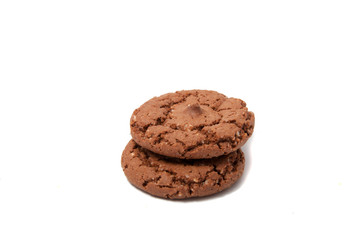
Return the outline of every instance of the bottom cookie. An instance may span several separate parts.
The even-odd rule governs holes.
[[[123,151],[121,163],[124,172],[130,183],[142,190],[152,195],[169,199],[182,199],[196,197],[206,196],[214,194],[228,188],[236,182],[241,176],[244,170],[244,165],[245,161],[243,152],[240,149],[227,155],[211,159],[191,160],[183,160],[165,157],[154,153],[141,147],[131,140]]]

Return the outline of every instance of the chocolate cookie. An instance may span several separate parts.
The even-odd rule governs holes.
[[[200,160],[184,160],[168,158],[151,152],[143,148],[131,140],[126,147],[122,155],[122,167],[126,176],[131,183],[138,188],[152,195],[164,198],[173,199],[181,199],[195,197],[205,196],[214,194],[228,188],[238,180],[243,173],[245,160],[243,153],[240,149],[227,155],[216,158]]]
[[[131,133],[134,140],[143,147],[159,154],[171,157],[183,159],[200,159],[216,157],[232,152],[242,146],[253,133],[255,117],[253,113],[248,111],[245,102],[239,99],[232,98],[228,98],[222,94],[213,91],[199,90],[192,90],[188,91],[180,91],[153,98],[145,103],[139,108],[135,110],[131,118]]]

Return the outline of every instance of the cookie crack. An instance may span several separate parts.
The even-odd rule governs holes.
[[[225,180],[225,174],[222,174],[218,169],[217,171],[217,167],[214,163],[213,166],[213,171],[215,171],[218,175],[222,177],[223,180]]]
[[[252,131],[248,123],[243,125],[244,126],[239,126],[236,122],[236,120],[226,121],[222,121],[222,118],[220,119],[208,124],[203,124],[196,127],[192,127],[190,131],[197,131],[201,134],[205,135],[207,140],[203,140],[199,141],[195,144],[191,145],[188,145],[183,141],[177,138],[175,141],[183,146],[184,150],[179,154],[183,157],[186,153],[206,144],[207,146],[212,144],[217,145],[219,149],[223,149],[220,144],[223,142],[228,142],[231,147],[236,147],[241,140],[244,133],[246,133],[249,137]],[[233,124],[239,129],[236,133],[234,137],[225,138],[214,140],[211,139],[215,137],[209,136],[209,133],[203,131],[204,127],[215,126],[221,123],[226,123]],[[164,142],[171,146],[174,145],[164,137],[167,135],[173,133],[173,131],[165,131],[167,132],[160,133],[153,142],[154,145],[157,145]],[[175,131],[181,131],[178,127]],[[144,132],[143,136],[146,134]]]
[[[166,197],[167,198],[169,199],[172,198],[180,193],[179,189],[176,193],[172,194],[167,194]]]
[[[220,185],[221,181],[224,177],[221,172],[217,170],[217,168],[215,164],[212,165],[212,169],[208,170],[205,174],[205,176],[200,179],[186,179],[182,176],[177,176],[177,173],[167,169],[162,169],[160,164],[150,162],[150,156],[148,152],[144,149],[144,158],[143,163],[139,166],[145,166],[149,167],[153,169],[155,173],[160,173],[165,172],[169,173],[173,177],[170,184],[166,185],[162,184],[163,185],[157,185],[157,187],[162,188],[177,188],[173,185],[179,184],[187,187],[188,193],[191,197],[194,193],[193,189],[194,185],[198,186],[206,183],[211,173],[216,172],[221,178],[216,181],[213,185]],[[151,179],[143,179],[142,187],[146,188],[150,182],[156,183],[162,178],[159,176]],[[189,161],[188,164],[194,165],[195,161]],[[178,194],[179,194],[179,190],[177,193],[169,197],[173,197]]]
[[[172,107],[178,104],[185,102],[190,95],[191,97],[191,94],[189,92],[186,96],[179,101],[176,101],[165,104],[160,106],[160,108],[165,108],[166,110],[166,111],[162,117],[158,117],[155,124],[150,123],[143,126],[140,126],[136,123],[138,122],[133,122],[133,124],[131,126],[136,128],[145,135],[146,130],[147,131],[149,127],[154,126],[158,126],[162,124],[166,119],[169,119],[170,114],[168,114],[172,111]]]
[[[208,167],[209,169],[199,176],[194,178],[190,178],[173,171],[170,169],[164,169],[165,166],[160,162],[154,162],[153,158],[159,159],[158,154],[155,154],[145,149],[138,145],[130,152],[136,154],[137,154],[139,159],[143,159],[139,166],[145,166],[152,169],[157,177],[154,177],[147,179],[145,175],[141,175],[142,181],[141,186],[145,189],[150,188],[149,184],[154,183],[153,188],[155,187],[161,189],[171,189],[175,192],[162,195],[166,198],[179,198],[199,196],[203,188],[221,189],[223,184],[225,184],[236,176],[233,177],[234,172],[236,172],[239,164],[243,161],[242,153],[238,151],[236,155],[232,155],[227,159],[223,160],[228,160],[228,164],[218,169],[222,165],[218,166],[217,162],[211,163]],[[185,162],[178,162],[181,164],[194,166],[198,166],[197,159]],[[168,182],[164,183],[162,181],[164,174],[160,176],[159,173],[166,173],[170,174]],[[165,158],[160,160],[174,161],[172,158]],[[139,152],[135,150],[139,148]],[[226,176],[230,174],[230,178]]]
[[[144,182],[142,184],[143,187],[145,187],[151,182],[155,182],[160,181],[158,180],[162,177],[158,176],[160,177],[145,180],[143,178]]]

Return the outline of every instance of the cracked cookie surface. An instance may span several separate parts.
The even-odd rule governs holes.
[[[245,161],[243,152],[239,149],[227,155],[211,159],[197,160],[183,160],[165,157],[154,153],[143,148],[131,140],[123,151],[121,163],[124,172],[130,183],[149,194],[168,199],[182,199],[196,197],[206,196],[214,194],[228,188],[240,178],[244,170],[244,165]]]
[[[244,101],[234,98],[228,98],[224,95],[214,91],[200,90],[188,90],[165,94],[161,96],[152,98],[134,111],[130,121],[132,138],[141,146],[154,152],[165,156],[183,159],[200,159],[217,157],[234,151],[243,145],[253,133],[255,119],[253,113],[248,110]]]

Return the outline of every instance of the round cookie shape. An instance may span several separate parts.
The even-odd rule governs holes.
[[[230,187],[240,178],[244,170],[244,165],[245,161],[243,152],[240,149],[227,155],[216,158],[199,160],[184,160],[168,158],[164,156],[156,154],[143,148],[131,140],[123,151],[121,163],[124,173],[131,184],[140,189],[152,195],[169,199],[182,199],[212,195]]]
[[[184,159],[201,159],[217,157],[234,151],[243,145],[253,133],[255,118],[253,113],[248,110],[244,101],[234,98],[228,98],[224,95],[214,91],[202,90],[188,90],[165,94],[161,96],[152,98],[134,111],[130,121],[132,137],[138,144],[147,149],[159,154],[170,157]]]

